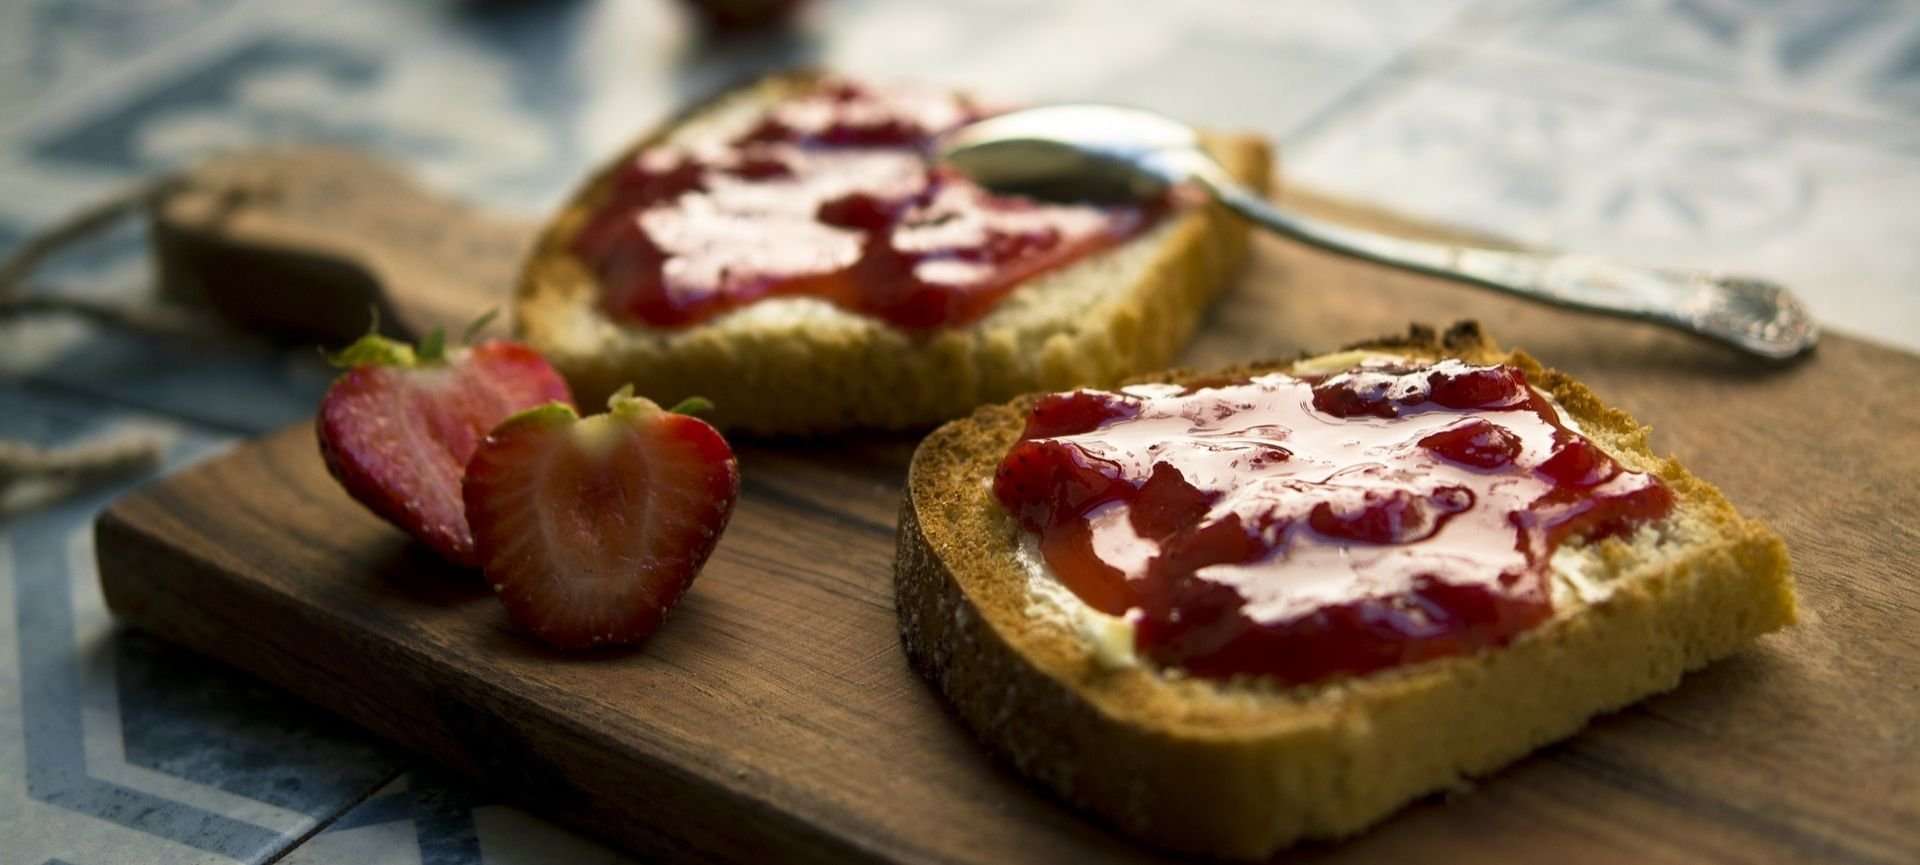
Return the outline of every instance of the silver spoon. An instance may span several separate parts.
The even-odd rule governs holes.
[[[1236,182],[1200,148],[1197,134],[1188,126],[1149,111],[1105,105],[1069,104],[1019,110],[978,121],[947,134],[939,143],[940,158],[986,187],[1057,199],[1134,200],[1159,196],[1174,184],[1194,184],[1243,217],[1289,238],[1354,257],[1483,286],[1543,303],[1654,322],[1719,341],[1763,357],[1786,360],[1814,347],[1819,329],[1805,308],[1784,286],[1760,279],[1685,270],[1640,267],[1577,254],[1505,251],[1406,239],[1335,224],[1282,208]]]

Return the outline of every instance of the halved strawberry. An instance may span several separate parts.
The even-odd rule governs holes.
[[[455,563],[478,565],[461,498],[461,481],[468,459],[485,433],[514,413],[554,401],[572,402],[566,383],[540,355],[521,344],[497,340],[448,351],[438,331],[418,348],[370,333],[334,357],[335,363],[348,369],[328,389],[315,420],[320,450],[327,468],[354,499]]]
[[[485,575],[516,624],[552,645],[566,649],[638,642],[651,635],[703,566],[728,521],[739,490],[738,464],[722,435],[704,421],[632,396],[628,388],[612,397],[607,414],[582,418],[562,402],[515,414],[486,437],[467,466],[464,489],[466,510]]]

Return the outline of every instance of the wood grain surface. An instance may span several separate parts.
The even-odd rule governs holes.
[[[252,332],[336,346],[367,332],[370,307],[390,335],[417,339],[436,327],[457,335],[489,308],[503,306],[516,269],[533,236],[533,225],[472,207],[425,186],[396,167],[354,150],[320,147],[238,151],[192,166],[150,208],[151,240],[162,297],[209,306]]]
[[[563,657],[517,636],[474,576],[441,564],[354,504],[324,474],[309,427],[292,428],[132,494],[102,515],[97,546],[108,605],[125,620],[234,664],[477,778],[538,811],[664,861],[998,863],[1157,860],[1061,806],[990,758],[905,666],[889,595],[894,522],[912,436],[739,442],[744,492],[732,525],[689,597],[644,651]],[[1571,372],[1654,428],[1655,450],[1674,454],[1788,539],[1804,607],[1801,624],[1464,790],[1425,800],[1357,839],[1290,850],[1287,861],[1813,862],[1912,863],[1920,856],[1920,357],[1833,335],[1804,363],[1774,367],[1646,326],[1584,317],[1264,240],[1240,285],[1216,308],[1187,360],[1201,366],[1327,349],[1422,322],[1478,318],[1496,338]],[[1290,203],[1375,226],[1430,233],[1388,215],[1290,190]],[[497,300],[475,291],[468,308],[438,315],[461,319]]]

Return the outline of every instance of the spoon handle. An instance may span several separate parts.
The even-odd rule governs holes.
[[[1818,327],[1801,302],[1784,286],[1766,280],[1698,271],[1639,267],[1585,255],[1498,250],[1414,240],[1375,233],[1325,221],[1279,207],[1230,179],[1217,168],[1189,165],[1187,173],[1236,213],[1279,234],[1345,255],[1483,286],[1543,303],[1657,323],[1707,337],[1763,357],[1786,360],[1812,348],[1818,339]]]

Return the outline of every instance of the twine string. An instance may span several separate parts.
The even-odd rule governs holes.
[[[110,305],[56,296],[28,296],[27,285],[32,276],[58,253],[94,237],[129,217],[146,211],[179,186],[179,176],[173,175],[131,184],[28,236],[0,262],[0,319],[48,313],[72,313],[97,321],[145,330],[177,330],[161,318]],[[0,439],[0,514],[12,509],[8,504],[20,498],[22,490],[34,489],[36,502],[45,502],[158,466],[164,452],[164,444],[152,435],[110,435],[95,441],[47,448],[20,441]]]

